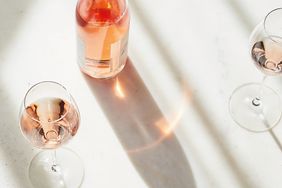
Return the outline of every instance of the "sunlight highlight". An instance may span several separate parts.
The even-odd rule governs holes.
[[[126,95],[125,96],[124,90],[121,85],[117,77],[116,81],[115,86],[114,90],[115,88],[115,95],[120,98],[123,99],[124,99]]]
[[[156,122],[155,125],[161,132],[161,133],[163,136],[167,136],[172,133],[172,129],[171,127],[165,119],[166,118],[162,118]]]
[[[110,9],[112,8],[112,6],[110,2],[107,3],[107,8]]]
[[[163,137],[169,136],[175,129],[178,124],[179,124],[180,120],[184,113],[186,106],[189,102],[191,99],[191,91],[189,91],[185,84],[184,87],[183,85],[184,91],[182,95],[182,99],[180,103],[178,104],[181,104],[179,108],[171,117],[172,118],[167,117],[168,120],[167,121],[164,117],[159,120],[155,123],[155,126],[159,128],[160,131],[163,135]]]
[[[130,154],[139,153],[137,152],[142,152],[145,150],[151,149],[158,146],[160,144],[166,139],[170,136],[174,134],[173,133],[177,126],[179,126],[181,118],[182,118],[185,112],[187,106],[191,101],[192,97],[191,92],[184,84],[185,87],[183,87],[182,100],[178,103],[180,104],[174,114],[173,115],[172,113],[170,117],[163,117],[158,120],[154,123],[154,126],[160,131],[159,135],[154,142],[151,143],[143,146],[143,147],[136,148],[128,150],[126,151]]]

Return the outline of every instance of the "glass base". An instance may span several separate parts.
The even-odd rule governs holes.
[[[81,160],[76,153],[71,150],[63,148],[53,150],[45,150],[37,154],[32,160],[30,164],[29,171],[29,177],[32,184],[35,188],[79,188],[83,182],[84,176],[84,168]]]
[[[256,132],[263,132],[268,130],[272,128],[277,125],[281,118],[282,113],[280,96],[272,89],[266,86],[259,83],[249,83],[241,86],[234,91],[230,98],[229,107],[230,113],[234,121],[240,126],[245,129],[249,131]]]

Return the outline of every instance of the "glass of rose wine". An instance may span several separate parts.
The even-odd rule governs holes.
[[[32,160],[29,167],[29,177],[33,186],[37,188],[78,188],[82,183],[84,175],[84,169],[81,161],[77,154],[70,150],[71,149],[59,148],[59,147],[68,142],[71,138],[75,136],[80,124],[80,117],[78,108],[73,98],[64,86],[56,82],[50,81],[43,81],[32,86],[27,92],[24,98],[20,113],[20,127],[25,138],[34,146],[44,150],[37,154]]]
[[[234,91],[230,98],[229,109],[232,117],[237,124],[250,131],[257,132],[261,132],[269,130],[280,122],[282,112],[280,95],[271,88],[265,85],[264,82],[267,76],[277,76],[282,74],[282,8],[276,8],[267,14],[262,22],[255,27],[250,37],[250,55],[257,68],[265,75],[261,83],[249,83],[241,86]]]

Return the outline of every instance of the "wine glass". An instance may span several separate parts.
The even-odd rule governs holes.
[[[234,91],[230,98],[229,105],[229,109],[232,117],[237,124],[250,131],[259,132],[267,131],[277,125],[281,118],[282,111],[281,106],[281,99],[277,92],[263,83],[267,76],[274,76],[282,74],[282,8],[276,8],[267,14],[262,22],[256,26],[250,37],[250,54],[255,65],[265,75],[261,83],[248,83],[241,86]]]
[[[32,160],[29,167],[29,177],[33,186],[37,188],[78,188],[82,183],[84,175],[84,169],[81,161],[77,154],[69,149],[62,148],[58,149],[60,146],[68,142],[72,137],[76,135],[80,122],[80,117],[78,109],[73,98],[64,86],[56,82],[50,81],[43,81],[32,86],[26,93],[20,112],[20,127],[25,138],[34,146],[44,150],[37,154]]]

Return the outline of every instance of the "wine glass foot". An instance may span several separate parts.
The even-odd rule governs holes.
[[[32,184],[35,188],[79,188],[83,182],[84,176],[84,168],[81,160],[78,155],[71,150],[64,148],[53,150],[46,150],[42,151],[35,156],[32,160],[30,164],[29,171],[29,177]]]
[[[263,132],[269,130],[279,123],[282,113],[280,96],[274,90],[267,86],[263,85],[260,83],[249,83],[241,86],[234,90],[230,98],[229,105],[229,109],[231,116],[236,123],[243,128],[249,131],[256,132]]]

